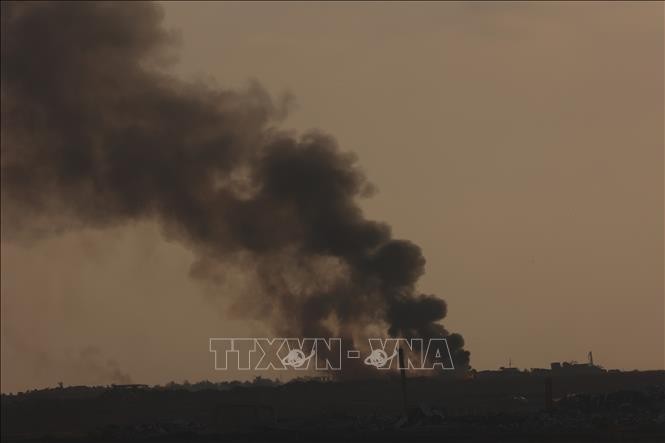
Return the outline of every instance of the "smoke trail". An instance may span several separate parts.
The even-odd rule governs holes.
[[[93,377],[95,383],[107,383],[132,384],[132,377],[127,373],[121,370],[116,361],[112,359],[104,359],[100,349],[94,346],[85,346],[78,354],[72,362],[78,370]]]
[[[88,226],[101,228],[145,218],[160,222],[166,234],[188,244],[198,255],[191,274],[203,278],[214,278],[214,269],[222,260],[241,260],[257,278],[260,297],[249,297],[239,308],[271,322],[279,332],[300,336],[332,336],[339,333],[352,340],[376,330],[406,337],[448,337],[457,366],[468,367],[469,354],[460,335],[448,333],[439,322],[446,316],[446,303],[436,296],[417,294],[415,284],[424,271],[425,260],[419,247],[409,241],[392,239],[389,225],[365,219],[356,200],[373,192],[354,155],[340,150],[332,137],[314,131],[298,137],[274,127],[284,113],[284,103],[275,103],[257,83],[239,93],[180,81],[163,70],[178,36],[161,27],[161,10],[153,4],[83,3],[57,3],[22,4],[2,3],[2,222],[4,238]]]

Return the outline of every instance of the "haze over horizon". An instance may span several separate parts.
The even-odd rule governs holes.
[[[276,99],[290,94],[289,113],[279,125],[302,133],[315,127],[335,137],[342,150],[356,152],[359,165],[379,192],[357,201],[368,219],[390,223],[394,237],[419,244],[427,263],[417,290],[447,300],[446,329],[463,334],[474,369],[497,368],[511,362],[521,368],[547,367],[551,361],[583,360],[590,349],[601,366],[624,369],[663,369],[665,365],[663,226],[663,53],[663,5],[659,3],[496,4],[424,3],[163,3],[164,25],[179,32],[176,58],[166,68],[183,80],[241,90],[254,78]],[[3,188],[2,287],[2,393],[64,384],[149,383],[231,379],[241,374],[214,372],[207,338],[274,334],[271,323],[235,315],[236,300],[248,283],[241,268],[234,267],[213,283],[190,278],[190,268],[197,260],[194,248],[164,234],[156,221],[140,220],[98,228],[89,226],[39,238],[16,237],[5,233],[24,222],[7,216]]]

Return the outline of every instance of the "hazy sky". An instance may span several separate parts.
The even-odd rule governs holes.
[[[597,362],[609,368],[664,368],[663,212],[663,32],[663,3],[289,3],[165,3],[165,24],[181,31],[180,59],[173,67],[180,77],[240,88],[255,78],[275,95],[291,92],[296,104],[283,126],[304,130],[317,127],[335,136],[344,150],[355,151],[379,194],[361,203],[369,217],[391,223],[396,236],[420,244],[428,261],[419,289],[441,295],[448,303],[447,328],[464,334],[474,368],[506,366],[509,358],[518,367],[546,367],[551,361],[583,359],[591,349]],[[222,288],[205,287],[187,277],[194,256],[181,245],[163,240],[159,227],[146,223],[100,231],[85,230],[29,243],[2,240],[2,391],[57,384],[111,383],[123,372],[136,382],[161,383],[171,380],[222,379],[226,374],[214,372],[207,337],[267,333],[265,324],[229,319],[224,306],[241,285],[231,280]]]

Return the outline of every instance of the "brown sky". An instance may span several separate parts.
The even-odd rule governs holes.
[[[450,306],[445,326],[464,335],[475,368],[496,368],[511,359],[518,367],[543,367],[556,360],[584,359],[590,349],[599,363],[611,368],[664,368],[663,237],[663,4],[593,3],[555,4],[439,3],[296,3],[169,3],[164,6],[166,25],[182,30],[181,58],[174,70],[184,78],[214,80],[224,86],[241,86],[254,77],[275,95],[290,90],[298,104],[284,125],[301,130],[317,127],[335,135],[343,149],[355,151],[379,194],[361,203],[370,217],[391,223],[396,235],[419,243],[429,261],[420,289],[442,295]],[[12,391],[45,385],[113,382],[116,368],[137,382],[162,383],[171,380],[219,379],[207,350],[207,337],[267,333],[264,325],[231,320],[223,314],[225,301],[239,292],[240,283],[232,280],[221,288],[207,288],[187,278],[193,255],[179,244],[164,241],[158,227],[146,223],[104,231],[82,231],[27,244],[2,241],[2,391]]]

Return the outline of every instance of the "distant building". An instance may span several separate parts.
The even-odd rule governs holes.
[[[486,378],[509,377],[518,376],[527,374],[525,372],[521,371],[517,368],[513,367],[500,367],[499,370],[489,370],[477,371],[473,372],[472,378]]]
[[[110,386],[114,389],[125,389],[129,390],[138,389],[148,389],[149,387],[148,385],[144,384],[113,384]]]
[[[551,370],[553,374],[563,374],[567,375],[590,374],[606,372],[605,369],[600,366],[594,364],[592,351],[589,351],[587,363],[578,363],[574,361],[570,362],[555,362],[551,363]]]
[[[582,374],[586,374],[601,373],[606,371],[602,367],[595,365],[591,363],[579,363],[572,361],[574,362],[555,362],[551,363],[551,368],[552,374],[575,375]]]

